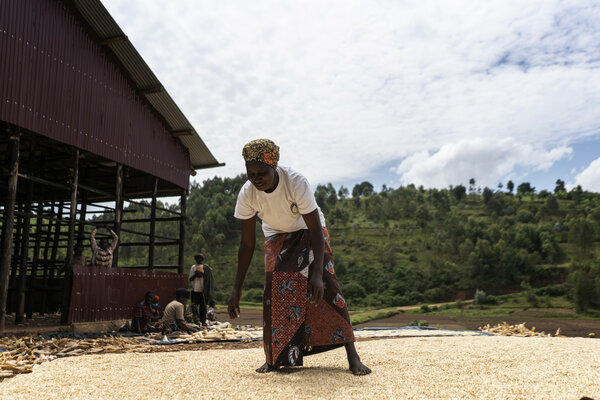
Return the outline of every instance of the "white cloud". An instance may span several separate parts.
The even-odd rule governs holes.
[[[244,171],[240,154],[243,143],[258,137],[271,137],[282,147],[281,163],[301,170],[313,184],[348,179],[362,180],[384,165],[403,159],[403,178],[423,179],[415,167],[447,163],[447,178],[464,177],[466,167],[451,161],[457,143],[467,144],[476,138],[490,149],[478,149],[496,161],[481,178],[510,174],[516,165],[535,171],[537,164],[515,162],[508,147],[523,147],[544,153],[540,162],[546,167],[567,154],[564,150],[577,141],[599,138],[600,109],[600,2],[560,1],[556,0],[461,2],[327,1],[212,1],[180,0],[168,3],[143,0],[102,0],[218,159],[227,163],[227,167],[199,172],[197,180],[214,175],[229,176]],[[504,154],[508,159],[497,156],[496,140],[508,137]],[[439,174],[422,175],[436,177],[429,185],[449,182]]]
[[[517,166],[524,167],[534,170],[546,170],[555,162],[570,155],[572,151],[570,147],[561,146],[551,149],[544,149],[528,144],[519,142],[512,138],[496,140],[492,138],[474,138],[444,145],[436,153],[430,153],[426,151],[413,154],[401,162],[395,170],[401,177],[401,182],[406,185],[411,183],[428,187],[448,187],[449,185],[466,184],[471,178],[475,179],[478,185],[494,187],[497,183],[505,180]]]
[[[580,173],[575,176],[575,183],[568,186],[572,187],[577,185],[581,185],[584,190],[589,191],[600,192],[600,158],[593,161]]]

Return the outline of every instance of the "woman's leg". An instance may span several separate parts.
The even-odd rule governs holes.
[[[354,342],[345,343],[345,347],[349,364],[349,368],[354,375],[366,375],[372,372],[370,368],[366,367],[361,361],[355,347]]]

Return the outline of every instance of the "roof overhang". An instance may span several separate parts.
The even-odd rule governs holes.
[[[129,76],[136,89],[137,95],[143,96],[167,124],[173,136],[177,138],[189,150],[191,175],[195,175],[195,170],[224,166],[226,164],[218,162],[194,128],[182,112],[135,48],[104,6],[99,0],[62,0],[76,8],[90,28],[96,34],[100,45],[111,50]]]

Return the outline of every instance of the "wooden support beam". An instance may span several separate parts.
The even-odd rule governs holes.
[[[155,229],[156,209],[158,186],[158,179],[156,176],[154,179],[154,183],[152,197],[151,209],[150,222],[149,245],[148,266],[151,271],[154,267],[154,258],[155,236]]]
[[[71,292],[73,280],[72,263],[73,253],[75,238],[75,230],[76,220],[78,187],[79,175],[79,149],[75,149],[74,157],[71,184],[71,197],[69,213],[69,222],[67,248],[67,253],[65,259],[65,274],[63,290],[63,297],[61,307],[61,324],[66,324],[68,320],[68,316],[71,296]]]
[[[15,325],[23,324],[25,320],[25,301],[27,285],[27,267],[29,248],[30,224],[31,219],[29,215],[31,211],[31,204],[33,195],[34,183],[33,181],[28,181],[24,211],[25,215],[23,218],[23,231],[21,249],[21,253],[19,271],[18,287],[17,304],[17,308],[15,316]]]
[[[59,218],[55,221],[54,226],[54,237],[51,241],[51,250],[50,259],[45,258],[43,279],[43,286],[45,289],[48,285],[48,280],[53,277],[53,271],[50,270],[50,265],[56,264],[57,251],[59,247],[58,245],[60,238],[61,222],[63,213],[64,203],[61,199],[58,204],[58,210],[56,214]],[[48,303],[47,299],[48,291],[44,290],[42,297],[42,313],[45,314],[48,312]]]
[[[183,189],[180,199],[180,208],[181,216],[179,222],[179,236],[178,266],[178,273],[182,274],[184,270],[185,234],[186,211],[187,191]]]
[[[33,299],[35,287],[35,282],[37,275],[37,267],[38,267],[42,233],[43,219],[41,216],[43,212],[43,203],[39,202],[37,206],[38,208],[38,216],[36,222],[36,232],[32,264],[30,277],[31,279],[29,287],[29,291],[27,295],[26,304],[26,318],[31,320],[33,313]]]
[[[16,197],[18,177],[19,155],[20,136],[18,131],[15,135],[11,135],[10,128],[8,128],[9,142],[7,158],[9,161],[8,168],[9,172],[7,184],[8,189],[6,195],[4,205],[5,213],[4,211],[2,242],[0,258],[0,333],[4,332],[5,328],[8,288],[9,273],[11,263],[14,221],[14,209]]]
[[[121,232],[121,226],[123,210],[123,196],[122,192],[123,188],[123,164],[117,164],[116,177],[115,200],[114,225],[114,231],[119,239],[120,242]],[[118,264],[118,246],[114,249],[113,255],[112,266],[117,268]]]
[[[85,234],[85,222],[87,211],[87,195],[88,194],[84,193],[82,195],[82,199],[79,219],[78,230],[78,235],[77,244],[79,245],[83,245],[83,242]]]

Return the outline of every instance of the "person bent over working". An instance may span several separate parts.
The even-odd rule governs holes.
[[[228,306],[230,318],[239,317],[243,283],[255,248],[256,237],[255,230],[257,217],[261,219],[265,239],[264,248],[266,281],[263,302],[263,341],[267,361],[256,372],[268,372],[281,366],[302,366],[304,356],[344,346],[346,350],[350,371],[356,375],[370,374],[371,370],[362,363],[354,345],[355,340],[346,304],[335,274],[333,257],[323,214],[316,203],[312,189],[304,176],[290,168],[278,166],[279,147],[269,139],[257,139],[245,145],[242,152],[245,162],[248,180],[239,192],[235,209],[235,217],[241,220],[241,239],[238,255],[238,265],[234,286]]]
[[[185,323],[185,305],[190,297],[190,294],[188,290],[184,288],[180,288],[176,290],[175,296],[175,300],[171,301],[165,308],[162,319],[160,321],[163,333],[170,331],[179,330],[190,332],[198,332],[197,328],[190,326]]]

